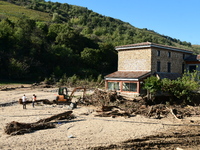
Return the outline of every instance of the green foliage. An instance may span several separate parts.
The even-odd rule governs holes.
[[[74,75],[68,78],[68,83],[71,85],[75,85],[77,82],[79,78],[75,73]]]
[[[190,73],[188,72],[184,74],[183,75],[181,78],[179,78],[176,80],[163,79],[162,82],[162,91],[167,92],[171,94],[176,97],[176,98],[181,99],[185,102],[190,102],[192,101],[192,97],[195,91],[196,92],[199,88],[199,80],[196,78],[199,78],[198,72],[197,71]]]
[[[24,72],[27,72],[29,67],[27,63],[23,62],[20,62],[13,58],[11,58],[10,61],[10,66],[7,67],[9,67],[9,71],[8,73],[10,77],[12,73],[12,76],[15,76],[15,79],[19,79],[22,78]]]
[[[161,80],[154,76],[152,76],[150,77],[146,79],[145,79],[143,88],[147,90],[149,90],[150,93],[154,94],[161,89]]]
[[[144,88],[150,91],[150,93],[154,94],[159,91],[161,91],[165,93],[167,92],[168,93],[174,97],[175,97],[182,100],[184,102],[182,103],[187,103],[192,102],[192,98],[195,92],[199,90],[199,72],[196,71],[191,73],[188,72],[184,74],[183,75],[183,76],[175,80],[172,80],[165,78],[161,80],[160,81],[157,77],[153,77],[153,76],[146,79],[144,84]]]
[[[60,16],[59,17],[58,13],[53,13],[52,21],[58,23],[62,22],[61,21]]]
[[[58,81],[57,84],[59,86],[75,87],[77,86],[84,87],[89,89],[90,88],[96,88],[101,86],[102,89],[104,86],[104,84],[101,84],[103,80],[102,74],[101,76],[100,74],[97,78],[97,79],[92,76],[92,75],[87,78],[83,79],[81,79],[76,75],[70,76],[72,77],[67,77],[65,73]],[[46,83],[47,78],[45,81]]]
[[[97,78],[97,83],[101,83],[103,79],[103,78],[102,74],[99,74]]]
[[[59,80],[58,84],[57,82],[58,86],[60,86],[67,85],[68,81],[68,79],[65,73]]]
[[[49,79],[51,74],[55,74],[55,78],[61,78],[64,73],[69,78],[75,74],[83,79],[91,76],[96,80],[99,74],[105,75],[117,70],[117,53],[113,47],[124,44],[129,44],[148,41],[163,44],[175,46],[187,49],[193,49],[190,43],[185,42],[165,36],[159,34],[151,30],[135,28],[129,24],[110,17],[106,17],[87,9],[87,8],[66,4],[56,3],[49,1],[47,2],[43,0],[11,0],[10,3],[6,1],[0,1],[0,77],[13,79],[17,77],[21,77],[30,80],[42,80],[45,78]],[[26,70],[20,68],[20,63],[28,66]],[[17,68],[21,71],[12,72]],[[198,47],[194,49],[198,52]],[[12,64],[16,61],[16,65]]]
[[[85,63],[86,62],[88,65],[92,65],[97,63],[98,61],[99,63],[99,57],[98,57],[100,54],[99,55],[100,51],[100,50],[89,48],[85,48],[81,53],[81,57]]]
[[[21,6],[12,4],[4,1],[0,1],[0,19],[3,18],[8,18],[14,21],[16,21],[21,18],[24,18],[25,16],[29,18],[31,18],[35,20],[42,21],[49,21],[51,20],[51,16],[47,13],[26,8]],[[16,1],[11,1],[14,2]]]
[[[48,77],[45,78],[44,83],[48,85],[52,85],[56,84],[56,79],[54,74],[52,74],[51,77],[47,78]]]
[[[188,48],[192,49],[191,43],[184,41],[183,42],[177,39],[162,35],[159,34],[152,30],[148,30],[147,28],[143,29],[139,29],[134,27],[129,24],[116,19],[110,17],[106,17],[87,9],[87,8],[66,4],[57,3],[59,2],[54,3],[50,1],[47,2],[43,1],[29,0],[25,1],[17,0],[12,0],[11,2],[18,5],[14,5],[7,2],[0,1],[2,4],[0,7],[2,10],[3,17],[8,18],[6,17],[13,18],[14,14],[19,14],[19,16],[16,15],[15,18],[22,18],[25,16],[38,21],[54,22],[59,23],[69,23],[74,25],[73,29],[81,27],[80,30],[82,34],[87,35],[93,36],[97,36],[100,41],[113,43],[114,46],[125,44],[129,44],[141,42],[146,42],[146,41],[175,46],[189,49]],[[105,35],[111,37],[113,38],[105,38]],[[18,13],[17,9],[21,11],[21,13]],[[12,11],[12,15],[10,15],[10,11]],[[27,6],[23,7],[20,6]],[[1,15],[1,10],[0,13]]]

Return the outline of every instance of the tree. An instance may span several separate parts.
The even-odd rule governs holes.
[[[148,99],[152,99],[152,98],[154,99],[155,98],[155,94],[159,91],[161,90],[161,80],[154,76],[150,76],[152,77],[148,77],[148,78],[144,80],[144,84],[143,88],[147,90],[147,95],[148,93],[147,97],[148,95]]]
[[[15,39],[13,35],[14,34],[14,30],[13,28],[14,24],[11,23],[10,20],[6,19],[0,22],[0,76],[2,77],[7,76],[8,68],[7,66],[9,65],[9,60],[12,56],[13,55],[14,47],[13,49],[14,45]]]
[[[99,58],[100,50],[99,49],[85,48],[84,49],[81,53],[81,57],[86,64],[92,66],[94,66],[96,69],[97,64],[99,61],[100,56]]]
[[[58,13],[53,13],[52,21],[58,23],[62,22],[61,21],[60,17]]]

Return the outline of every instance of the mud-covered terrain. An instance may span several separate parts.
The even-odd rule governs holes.
[[[94,149],[98,150],[103,149],[131,149],[135,150],[148,149],[159,149],[163,150],[167,149],[168,150],[173,150],[177,149],[182,150],[180,149],[189,150],[199,150],[200,148],[200,126],[198,125],[184,125],[186,126],[182,126],[175,128],[177,129],[169,130],[168,131],[155,135],[147,136],[142,138],[132,139],[125,141],[122,142],[118,144],[113,144],[108,146],[102,147],[96,147],[92,149]]]
[[[5,125],[13,121],[24,123],[32,123],[64,112],[69,111],[68,105],[44,104],[40,102],[33,109],[31,103],[27,105],[27,109],[23,111],[22,105],[17,102],[25,93],[29,100],[33,94],[37,94],[37,100],[45,99],[46,100],[53,101],[58,92],[58,87],[35,86],[29,85],[9,85],[9,86],[0,86],[0,149],[68,149],[151,149],[171,149],[198,150],[200,146],[200,106],[190,106],[168,105],[162,104],[148,105],[144,97],[137,97],[137,98],[122,96],[116,93],[99,90],[87,90],[85,99],[81,100],[77,98],[83,93],[78,91],[75,94],[73,101],[77,102],[77,107],[72,110],[75,118],[68,120],[54,120],[52,123],[56,126],[52,129],[39,129],[22,134],[13,136],[5,133]]]

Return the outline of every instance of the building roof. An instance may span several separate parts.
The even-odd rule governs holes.
[[[116,71],[116,72],[109,74],[106,76],[105,75],[106,80],[138,80],[146,77],[150,75],[152,73],[149,71]]]
[[[175,80],[180,77],[181,77],[181,74],[177,73],[170,73],[160,72],[156,72],[155,75],[160,79],[169,78],[167,79]]]
[[[190,56],[183,60],[188,61],[200,61],[200,55],[192,55]]]
[[[169,50],[182,52],[187,53],[191,53],[189,54],[193,53],[192,51],[188,50],[175,47],[164,45],[153,43],[149,42],[146,42],[142,43],[132,44],[128,45],[116,46],[115,49],[119,51],[122,50],[128,50],[140,48],[147,48],[152,47],[165,49]]]

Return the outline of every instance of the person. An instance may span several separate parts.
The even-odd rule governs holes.
[[[33,94],[32,99],[32,104],[33,108],[34,108],[36,100],[36,96],[37,95]]]
[[[23,108],[24,109],[26,109],[26,98],[25,93],[22,98]]]

